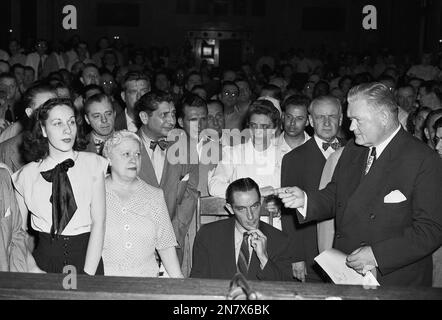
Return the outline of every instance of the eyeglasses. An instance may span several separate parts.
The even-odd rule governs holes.
[[[227,97],[227,96],[231,96],[234,97],[238,96],[238,93],[236,92],[229,92],[225,91],[224,93],[223,91],[223,95]]]

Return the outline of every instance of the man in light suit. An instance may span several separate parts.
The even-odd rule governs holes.
[[[315,99],[311,102],[308,109],[309,113],[309,120],[314,129],[314,137],[302,145],[288,153],[284,157],[282,161],[281,174],[281,187],[290,186],[294,185],[306,191],[315,191],[319,189],[319,185],[323,168],[327,159],[343,142],[338,139],[337,136],[342,120],[342,108],[339,100],[331,96],[323,96]],[[282,215],[282,229],[292,238],[293,244],[292,248],[294,260],[292,264],[294,277],[302,281],[313,282],[320,282],[323,278],[321,270],[314,262],[314,258],[318,255],[317,234],[317,228],[315,222],[299,224],[295,216],[288,210],[283,210]]]
[[[417,286],[432,286],[432,261],[431,254],[442,244],[442,165],[436,153],[402,129],[398,120],[398,107],[389,88],[381,83],[360,84],[351,89],[348,95],[349,106],[347,113],[356,139],[346,145],[336,167],[332,180],[324,190],[306,193],[297,187],[282,188],[276,191],[287,208],[296,208],[299,222],[321,220],[336,216],[336,225],[333,247],[347,254],[347,265],[362,274],[372,271],[376,274],[380,285]]]
[[[277,229],[260,220],[261,202],[261,196],[259,188],[255,181],[249,178],[242,178],[231,183],[228,187],[226,193],[226,207],[233,216],[227,219],[221,220],[204,225],[198,232],[194,242],[193,263],[191,277],[196,278],[223,279],[230,279],[239,271],[249,280],[282,281],[291,280],[290,260],[291,261],[289,248],[290,244],[288,236]]]
[[[177,240],[178,244],[177,253],[181,264],[183,257],[184,241],[195,211],[198,195],[197,191],[198,181],[198,165],[190,163],[189,158],[185,157],[184,161],[175,163],[170,160],[175,157],[169,149],[171,144],[166,141],[167,137],[176,124],[175,105],[174,107],[172,95],[161,91],[154,91],[143,95],[137,102],[135,106],[136,112],[141,123],[138,133],[143,143],[143,147],[141,151],[141,168],[139,176],[146,182],[151,185],[163,189],[170,216]]]

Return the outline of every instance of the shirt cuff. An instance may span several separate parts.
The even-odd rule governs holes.
[[[306,193],[304,191],[304,206],[300,208],[298,208],[298,212],[304,217],[305,220],[307,213],[307,206],[308,198]]]

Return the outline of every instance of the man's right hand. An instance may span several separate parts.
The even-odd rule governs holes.
[[[297,187],[283,187],[285,188],[280,188],[275,190],[275,192],[282,201],[283,202],[285,207],[288,208],[292,208],[294,209],[303,207],[305,203],[305,198],[304,191]]]
[[[305,263],[305,261],[302,261],[298,262],[292,263],[292,267],[293,277],[301,281],[301,282],[305,282],[305,276],[307,275],[307,271]]]

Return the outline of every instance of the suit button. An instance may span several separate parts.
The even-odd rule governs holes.
[[[337,233],[336,232],[336,237],[337,239],[341,238],[341,234]]]
[[[370,214],[369,218],[370,216],[370,219],[374,220],[376,217],[376,215],[372,213],[373,214]]]

